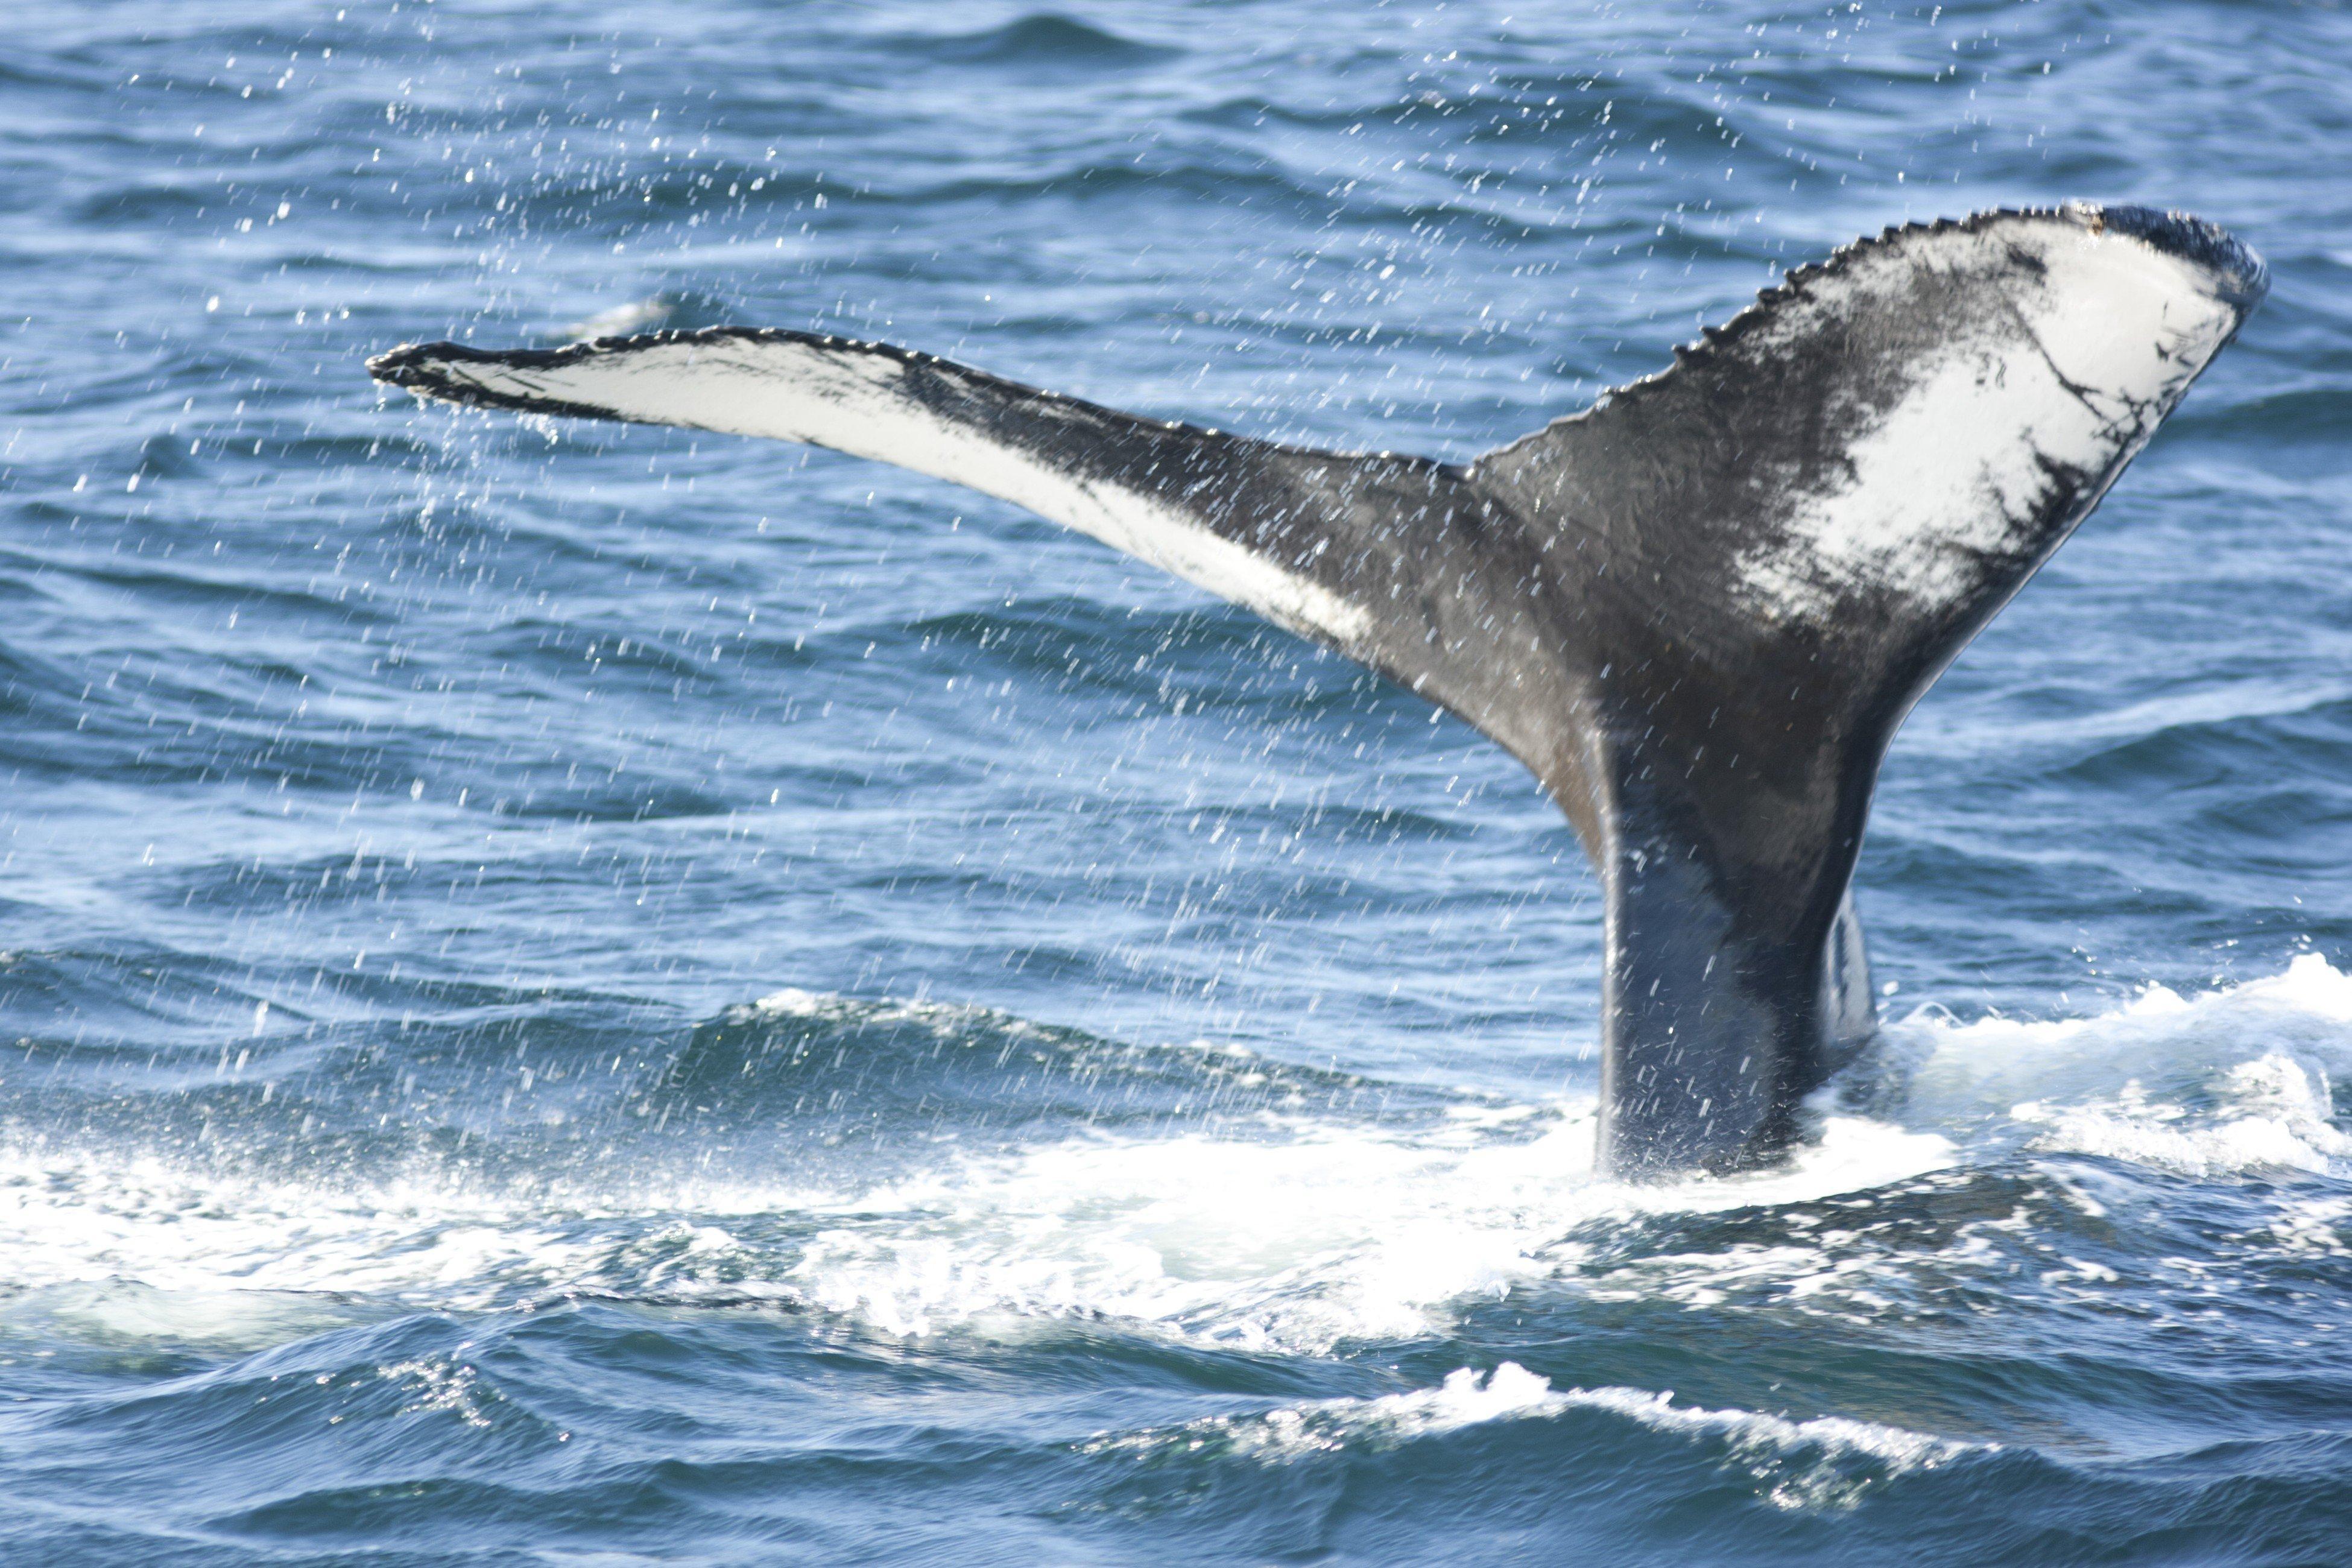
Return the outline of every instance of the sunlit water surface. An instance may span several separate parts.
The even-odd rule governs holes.
[[[0,1558],[11,1563],[2326,1563],[2352,1538],[2352,1136],[2336,1094],[2352,1048],[2352,18],[2289,4],[1504,6],[415,4],[130,4],[12,11],[0,67]],[[1785,1171],[1635,1190],[1591,1173],[1598,904],[1572,836],[1514,762],[1411,697],[1077,536],[929,480],[777,445],[418,410],[370,386],[362,357],[406,339],[557,342],[582,332],[739,321],[878,335],[1142,411],[1318,443],[1470,456],[1649,370],[1785,267],[1891,222],[2077,195],[2195,207],[2268,254],[2273,300],[2089,526],[1912,716],[1889,761],[1858,880],[1890,1026]]]

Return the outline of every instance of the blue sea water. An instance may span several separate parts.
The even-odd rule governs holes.
[[[1171,4],[117,3],[14,7],[0,24],[0,1556],[12,1563],[2336,1563],[2351,1559],[2352,984],[2352,16],[2290,3]],[[1470,456],[1647,372],[1785,268],[1891,223],[2076,196],[2193,208],[2266,253],[2273,298],[2084,530],[1928,695],[1890,755],[1857,881],[1889,1023],[1784,1171],[1631,1189],[1591,1173],[1599,905],[1573,836],[1515,762],[1415,698],[1095,544],[968,491],[785,445],[420,409],[370,384],[362,358],[407,339],[507,343],[723,321],[878,336],[1126,407],[1322,445]]]

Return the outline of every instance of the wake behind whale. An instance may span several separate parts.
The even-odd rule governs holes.
[[[1796,1106],[1874,1026],[1865,962],[1848,889],[1881,757],[1905,713],[1950,660],[2089,512],[2263,296],[2261,260],[2211,225],[2144,209],[2078,205],[1892,229],[1795,273],[1659,373],[1465,466],[1396,455],[1320,452],[1118,413],[897,347],[783,331],[717,329],[494,353],[447,343],[403,347],[369,363],[378,379],[450,401],[818,443],[969,485],[1089,533],[1370,666],[1468,721],[1528,765],[1572,822],[1599,871],[1606,901],[1601,1158],[1619,1173],[1738,1168],[1774,1160],[1793,1135]]]

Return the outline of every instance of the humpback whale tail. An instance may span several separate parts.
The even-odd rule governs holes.
[[[1079,529],[1366,664],[1463,717],[1525,762],[1577,827],[1606,892],[1601,1155],[1618,1173],[1736,1169],[1776,1158],[1794,1133],[1796,1105],[1874,1026],[1860,936],[1847,892],[1881,756],[1909,705],[2095,506],[2265,290],[2262,262],[2220,230],[2189,217],[2082,205],[1891,229],[1794,273],[1656,374],[1465,466],[1398,455],[1326,453],[1126,415],[900,348],[791,331],[722,329],[595,342],[546,352],[404,345],[369,363],[377,379],[451,402],[814,442],[962,483]]]

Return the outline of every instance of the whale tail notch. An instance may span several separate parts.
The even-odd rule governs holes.
[[[1372,667],[1463,717],[1525,762],[1579,830],[1606,893],[1602,1157],[1621,1175],[1736,1169],[1776,1159],[1795,1133],[1799,1102],[1873,1026],[1866,969],[1848,886],[1881,756],[1909,705],[2092,509],[2264,291],[2260,260],[2210,225],[2141,209],[2077,205],[1893,229],[1794,274],[1656,374],[1469,464],[1317,451],[1122,414],[905,350],[804,333],[725,329],[498,353],[445,343],[401,348],[369,363],[379,380],[458,403],[767,436],[823,445],[971,485],[1094,535]]]

